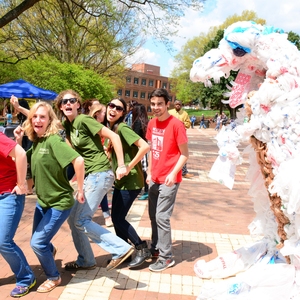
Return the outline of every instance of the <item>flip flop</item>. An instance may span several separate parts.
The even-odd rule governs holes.
[[[48,279],[38,287],[37,292],[42,293],[47,293],[51,291],[61,283],[61,277],[60,277],[56,280],[52,280]]]

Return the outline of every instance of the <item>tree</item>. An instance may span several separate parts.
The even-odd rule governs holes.
[[[288,40],[292,42],[298,49],[300,52],[300,36],[297,34],[291,31],[288,34]]]
[[[29,82],[42,88],[52,90],[58,93],[63,90],[68,89],[72,89],[77,91],[83,99],[94,98],[98,98],[101,103],[107,103],[115,96],[114,92],[114,87],[108,78],[101,76],[92,70],[90,70],[76,64],[62,63],[53,58],[45,56],[34,60],[25,60],[20,62],[16,65],[10,65],[4,70],[6,71],[0,73],[0,82],[9,82],[21,78]]]
[[[144,42],[147,35],[151,35],[169,44],[168,38],[175,34],[175,26],[180,18],[184,13],[185,8],[190,6],[194,9],[201,9],[203,0],[173,0],[159,1],[119,0],[115,1],[105,0],[58,0],[36,1],[22,1],[23,9],[20,14],[21,5],[15,6],[15,0],[4,1],[0,11],[5,16],[0,19],[0,27],[2,19],[8,20],[7,15],[19,17],[7,23],[0,33],[0,48],[5,54],[1,62],[6,63],[16,63],[21,60],[31,58],[36,58],[40,55],[46,54],[54,57],[60,61],[80,64],[92,69],[100,74],[104,74],[116,80],[120,77],[124,78],[124,71],[126,64],[126,59],[136,52]],[[31,6],[30,10],[24,11],[24,7],[30,8],[29,2]]]

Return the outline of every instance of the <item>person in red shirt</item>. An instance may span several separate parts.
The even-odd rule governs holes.
[[[149,187],[148,195],[149,197],[149,207],[148,207],[152,230],[152,238],[151,249],[152,255],[158,257],[157,261],[149,266],[150,270],[156,272],[162,271],[174,265],[175,263],[172,253],[172,244],[170,220],[174,207],[176,195],[182,178],[182,167],[187,162],[188,156],[187,134],[183,123],[173,116],[169,114],[168,110],[170,97],[165,89],[155,89],[150,96],[150,103],[154,118],[151,119],[147,128],[146,138],[151,144],[151,151],[149,157],[149,164],[147,180]]]
[[[14,141],[0,132],[0,183],[1,181],[0,190],[0,253],[10,266],[11,269],[16,277],[16,287],[11,291],[10,296],[15,297],[21,297],[27,294],[32,287],[36,284],[36,279],[21,249],[17,246],[13,240],[24,209],[25,199],[25,195],[27,191],[26,177],[27,165],[27,161],[26,154],[23,148]]]

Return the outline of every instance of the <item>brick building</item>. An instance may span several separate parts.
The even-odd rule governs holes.
[[[162,76],[160,74],[160,67],[148,64],[142,63],[140,64],[133,64],[131,69],[128,70],[126,77],[126,84],[124,88],[118,90],[118,95],[122,98],[127,102],[131,100],[135,100],[140,103],[144,104],[147,108],[147,112],[151,112],[149,100],[149,96],[154,89],[159,88],[163,88],[167,90],[170,95],[172,103],[175,99],[175,94],[171,92],[171,88],[170,83],[168,77]]]

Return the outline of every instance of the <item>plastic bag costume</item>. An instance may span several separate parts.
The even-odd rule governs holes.
[[[260,25],[247,21],[234,23],[226,29],[218,49],[213,49],[194,61],[190,74],[191,81],[200,81],[209,87],[212,78],[216,84],[222,76],[228,77],[231,69],[239,72],[230,92],[228,103],[233,108],[245,102],[244,108],[238,113],[237,126],[233,129],[228,126],[222,128],[217,137],[220,157],[234,166],[241,162],[241,155],[237,147],[241,142],[248,141],[250,145],[245,149],[249,155],[249,168],[247,176],[251,184],[249,193],[253,200],[256,217],[249,226],[250,234],[263,237],[260,241],[206,263],[200,260],[195,265],[195,273],[202,278],[225,278],[229,276],[237,276],[215,284],[205,283],[197,299],[300,299],[300,127],[300,54],[296,46],[287,40],[287,35],[280,29]]]

